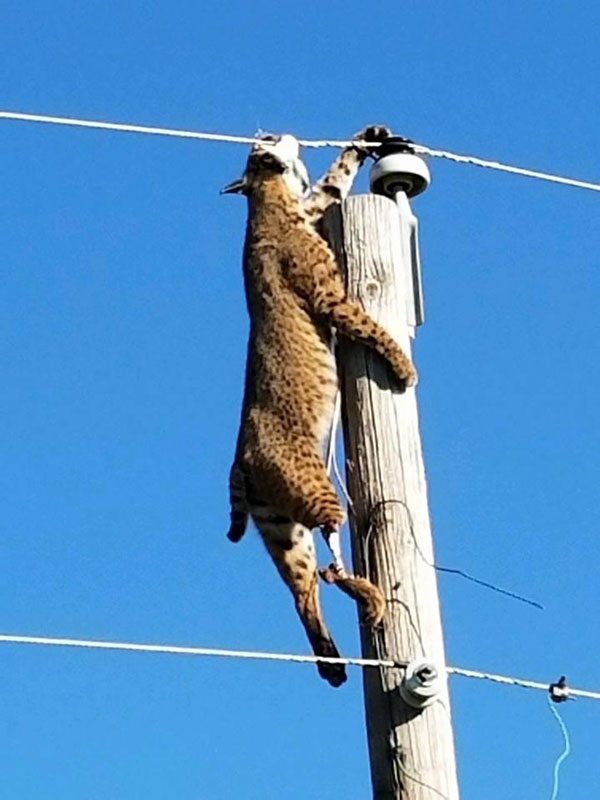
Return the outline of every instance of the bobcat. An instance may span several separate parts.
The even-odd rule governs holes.
[[[354,177],[370,151],[359,142],[378,142],[390,134],[386,128],[373,126],[360,133],[354,146],[344,149],[311,192],[307,173],[298,155],[298,142],[291,136],[267,136],[253,146],[243,176],[222,191],[246,194],[249,204],[243,263],[250,327],[241,425],[230,480],[231,526],[227,537],[237,543],[244,534],[249,516],[253,519],[275,564],[294,597],[297,610],[316,656],[338,657],[338,651],[325,624],[319,601],[317,562],[311,529],[318,528],[335,542],[345,516],[324,464],[321,449],[330,425],[337,388],[337,372],[331,346],[332,330],[372,347],[388,361],[402,388],[416,383],[416,371],[398,344],[358,306],[347,298],[332,251],[318,230],[325,209],[346,197]],[[323,571],[321,576],[364,604],[367,621],[378,625],[386,608],[380,591],[366,579],[347,575],[340,566],[339,542],[332,550],[337,568]],[[320,675],[335,687],[347,680],[344,665],[316,662]]]

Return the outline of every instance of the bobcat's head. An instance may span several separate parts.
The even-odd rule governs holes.
[[[250,194],[255,185],[274,173],[282,175],[292,193],[300,197],[304,196],[310,188],[310,183],[307,171],[299,156],[299,143],[292,135],[287,134],[281,135],[263,134],[258,142],[253,145],[244,173],[241,178],[231,183],[222,189],[222,193],[235,193]]]

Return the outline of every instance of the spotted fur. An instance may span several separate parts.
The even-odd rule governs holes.
[[[367,155],[367,149],[359,146],[345,149],[322,179],[307,193],[306,171],[298,157],[298,145],[293,137],[271,137],[253,147],[242,179],[224,190],[242,192],[248,197],[249,211],[243,261],[247,302],[251,323],[241,424],[230,479],[231,521],[228,538],[239,542],[251,516],[275,564],[294,597],[297,610],[316,656],[339,656],[320,609],[317,562],[311,529],[320,527],[325,534],[337,532],[346,517],[326,471],[322,455],[323,442],[329,429],[337,387],[336,365],[331,349],[331,329],[377,350],[390,364],[402,388],[416,381],[413,365],[398,344],[347,296],[330,247],[317,230],[324,211],[347,194],[357,170]],[[323,573],[324,577],[364,604],[366,619],[377,625],[386,607],[380,591],[364,578]],[[318,662],[319,674],[335,687],[346,681],[344,666]],[[364,142],[386,135],[386,129],[371,128],[362,133]]]

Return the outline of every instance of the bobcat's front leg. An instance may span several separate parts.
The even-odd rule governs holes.
[[[366,144],[362,146],[359,142],[372,143],[381,142],[392,134],[390,129],[380,125],[372,125],[363,129],[352,137],[356,144],[343,149],[327,171],[313,187],[308,197],[304,202],[304,209],[309,221],[317,227],[328,207],[334,203],[339,203],[348,195],[357,172],[373,149]]]
[[[403,388],[415,385],[417,381],[417,373],[410,359],[395,340],[357,304],[348,298],[341,279],[333,253],[327,244],[316,233],[303,242],[304,247],[290,250],[284,274],[297,293],[308,306],[309,313],[335,327],[340,334],[374,349],[387,360]],[[311,266],[310,270],[306,269],[307,255]]]
[[[358,305],[345,297],[334,303],[326,299],[323,307],[323,311],[335,326],[338,332],[354,340],[359,341],[375,350],[388,361],[393,371],[404,387],[416,385],[418,379],[416,370],[410,359],[396,341]]]
[[[399,345],[382,326],[374,320],[356,303],[347,296],[337,269],[333,255],[327,246],[323,243],[321,263],[313,270],[310,302],[314,313],[318,316],[323,317],[343,335],[353,340],[358,341],[375,350],[388,362],[403,388],[415,385],[417,381],[417,373],[410,359]]]

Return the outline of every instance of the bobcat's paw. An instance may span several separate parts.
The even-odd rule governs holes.
[[[352,139],[357,150],[365,157],[376,151],[377,147],[368,146],[385,141],[393,133],[389,127],[382,125],[369,125],[364,128],[353,136]],[[365,144],[361,144],[363,141]]]
[[[418,374],[412,362],[409,362],[405,370],[405,375],[403,379],[407,387],[412,387],[417,385],[418,381]]]
[[[416,386],[418,382],[418,374],[414,366],[410,360],[405,357],[399,363],[389,364],[390,370],[393,377],[394,389],[402,394],[407,388]]]

